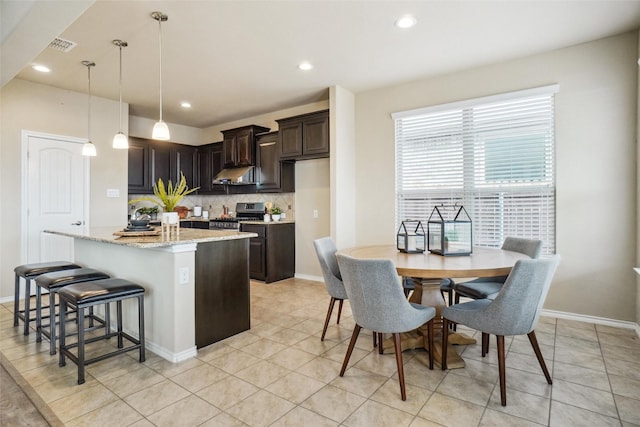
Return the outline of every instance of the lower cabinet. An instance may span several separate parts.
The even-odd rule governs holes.
[[[180,223],[180,227],[183,228],[205,229],[209,229],[209,221],[197,220],[190,221],[188,220],[181,220]]]
[[[250,296],[248,266],[248,238],[204,243],[198,243],[195,262],[195,334],[197,348],[201,348],[246,330],[250,329]]]
[[[241,231],[257,233],[259,237],[251,238],[249,244],[249,271],[251,279],[260,280],[268,283],[293,277],[295,273],[295,223],[241,224]]]

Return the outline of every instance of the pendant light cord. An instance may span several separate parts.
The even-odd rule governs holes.
[[[122,133],[122,44],[120,44],[119,47],[119,58],[120,62],[119,67],[119,132]]]
[[[87,64],[88,78],[88,135],[88,142],[91,142],[91,78],[90,76],[91,64]]]
[[[159,74],[160,88],[159,92],[160,110],[160,121],[162,121],[163,104],[162,91],[162,32],[161,25],[162,19],[158,19],[159,29]]]

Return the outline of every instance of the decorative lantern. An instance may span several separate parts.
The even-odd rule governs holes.
[[[456,255],[468,255],[472,253],[472,223],[471,219],[462,205],[457,211],[455,206],[448,208],[435,206],[429,218],[427,230],[428,242],[428,250],[433,253],[445,256]],[[451,215],[454,219],[447,219],[447,215],[446,210],[449,210]]]
[[[407,219],[402,222],[397,233],[397,249],[402,252],[409,253],[424,253],[426,244],[424,228],[419,220],[413,220]]]

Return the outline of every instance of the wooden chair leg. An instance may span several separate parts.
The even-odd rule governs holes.
[[[432,370],[434,369],[434,359],[433,355],[434,343],[434,332],[433,319],[431,319],[427,324],[427,333],[429,353],[429,369]]]
[[[372,331],[373,345],[374,348],[377,347],[377,333],[374,331]]]
[[[506,407],[506,377],[505,354],[505,347],[504,336],[497,335],[497,342],[498,360],[499,368],[500,387],[501,397],[501,405]]]
[[[489,348],[489,335],[490,334],[482,332],[482,357],[484,357],[488,354]]]
[[[340,372],[340,377],[344,376],[348,363],[358,337],[359,333],[362,327],[356,324],[353,331],[352,335],[344,361]]]
[[[331,298],[329,306],[324,325],[323,331],[321,337],[321,341],[323,341],[327,330],[331,315],[335,304],[336,298],[332,297]]]
[[[442,344],[441,359],[442,357],[441,364],[441,368],[443,371],[447,369],[447,350],[449,330],[449,321],[444,317],[442,318],[443,324],[443,333]]]
[[[378,333],[378,343],[379,341],[378,350],[379,354],[382,355],[384,350],[383,347],[383,335],[382,333]]]
[[[539,347],[536,336],[534,331],[532,331],[527,335],[536,355],[537,358],[542,369],[548,384],[552,384],[552,380],[547,368],[542,354]]]
[[[403,365],[402,350],[401,346],[400,333],[392,333],[393,338],[396,358],[397,368],[400,386],[401,397],[404,402],[406,399],[406,394],[404,374]]]
[[[341,314],[343,306],[343,301],[345,300],[340,299],[339,301],[339,305],[337,321],[336,323],[339,324],[340,318],[341,318]]]

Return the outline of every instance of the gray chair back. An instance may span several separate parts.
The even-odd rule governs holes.
[[[542,247],[542,241],[537,239],[530,239],[514,237],[506,237],[501,248],[505,250],[521,253],[527,255],[533,259],[539,258],[541,253]]]
[[[560,259],[558,254],[550,258],[544,259],[521,260],[517,261],[497,297],[483,310],[480,316],[478,312],[473,315],[474,319],[468,319],[469,322],[461,322],[473,328],[491,334],[505,336],[527,334],[532,331],[537,323],[539,316],[551,284],[552,279]],[[447,316],[444,308],[443,315]]]
[[[336,255],[337,249],[331,237],[324,237],[314,241],[314,246],[316,251],[326,287],[329,294],[334,298],[343,300],[348,298],[342,279],[340,270],[336,260]]]
[[[338,254],[337,259],[349,299],[354,320],[361,327],[381,333],[392,333],[405,332],[416,328],[425,323],[436,314],[433,307],[415,306],[408,302],[404,294],[402,286],[393,264],[390,260],[376,259],[361,260],[344,255]]]

